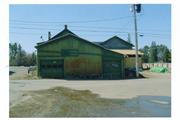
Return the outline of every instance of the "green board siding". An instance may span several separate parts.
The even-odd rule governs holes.
[[[105,49],[102,51],[103,55],[102,59],[103,61],[103,74],[107,74],[104,76],[108,76],[106,75],[108,74],[112,75],[112,78],[124,77],[124,56],[123,54],[119,54],[115,52],[113,52]],[[106,65],[107,63],[107,67]]]
[[[87,42],[74,37],[66,37],[60,40],[53,41],[45,45],[40,46],[38,49],[38,56],[44,57],[42,56],[49,57],[64,57],[64,71],[65,75],[78,74],[101,74],[102,72],[101,64],[102,60],[101,55],[101,48],[100,48],[95,45],[87,43]],[[60,53],[65,49],[73,49],[78,51],[78,55],[76,56],[63,56],[63,53]],[[47,52],[47,51],[51,51],[52,52]]]
[[[39,46],[37,47],[38,63],[38,76],[41,76],[43,71],[43,75],[49,76],[57,78],[63,76],[65,77],[69,75],[93,74],[114,73],[119,73],[120,71],[121,76],[123,76],[124,68],[122,68],[124,63],[123,62],[124,56],[121,54],[114,52],[110,51],[90,42],[87,41],[73,36],[66,36],[61,38],[60,38]],[[103,67],[103,64],[107,62],[108,61],[110,61],[112,65],[113,64],[119,64],[120,66],[109,71],[108,67],[107,69]],[[62,65],[63,63],[63,68],[59,69],[53,67],[52,61],[55,61],[53,60],[61,61]],[[41,67],[42,64],[48,64],[46,63],[51,64],[51,68],[46,69]],[[73,53],[68,53],[71,52]]]
[[[68,74],[101,74],[101,56],[88,55],[82,54],[84,55],[80,55],[77,57],[66,57],[65,60],[65,73]]]
[[[103,63],[103,71],[104,77],[107,77],[118,78],[122,77],[121,66],[121,61],[119,60],[104,60]]]

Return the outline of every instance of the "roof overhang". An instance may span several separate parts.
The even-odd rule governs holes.
[[[132,49],[110,49],[110,50],[123,54],[127,56],[130,55],[136,55],[136,50]],[[145,53],[142,53],[139,51],[138,50],[138,55],[143,55]]]

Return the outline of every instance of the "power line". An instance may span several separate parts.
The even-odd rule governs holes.
[[[23,34],[36,35],[49,35],[47,34],[34,33],[22,33],[14,32],[10,32],[8,33],[15,34]]]
[[[164,30],[155,30],[143,29],[139,29],[137,30],[141,30],[145,31],[143,30],[148,31],[155,31],[166,32],[170,32],[172,31]],[[124,28],[126,29],[124,30],[134,30],[132,29]]]
[[[92,22],[97,22],[106,21],[115,20],[129,18],[134,16],[128,16],[126,17],[117,18],[107,19],[96,20],[86,21],[78,21],[64,22],[47,22],[33,21],[28,21],[14,20],[9,20],[13,22],[17,22],[30,23],[79,23]]]
[[[20,27],[9,27],[11,28],[24,29],[33,29],[46,30],[61,30],[59,29],[44,28],[34,28]],[[90,30],[71,30],[74,31],[89,32],[107,32],[112,33],[116,32],[117,33],[116,31],[104,31]],[[148,33],[144,33],[138,32],[141,34],[146,34],[153,35],[166,36],[170,36],[172,35],[160,34]],[[123,32],[118,32],[121,33],[128,33],[130,32],[121,31]],[[134,33],[129,33],[132,34]]]
[[[8,33],[15,34],[23,34],[36,35],[49,35],[47,34],[35,33],[24,33],[14,32],[10,32]],[[113,36],[111,35],[106,35],[108,34],[102,35],[88,35],[84,34],[86,35],[77,35],[80,36]],[[120,35],[123,36],[127,36],[125,35]]]
[[[166,38],[171,39],[169,37],[157,36],[150,36],[146,35],[147,37],[151,37],[160,38]]]
[[[34,29],[47,30],[60,30],[58,29],[45,28],[34,28],[20,27],[9,27],[11,28],[24,29]],[[73,30],[71,31],[76,31],[89,32],[113,32],[113,33],[117,31],[103,31],[89,30]],[[126,32],[120,32],[123,33],[128,33]]]
[[[35,24],[27,23],[29,24],[19,23],[11,23],[9,24],[20,25],[28,25],[33,26],[31,25],[40,26],[51,26],[62,27],[59,25],[53,25],[39,24]],[[97,26],[95,27],[90,26],[92,27],[89,26],[81,26],[67,25],[70,27],[75,27],[88,28],[96,28],[109,29],[120,29],[118,28],[104,27],[98,27]],[[145,31],[143,30],[150,31],[157,31],[166,32],[170,32],[172,31],[164,30],[157,30],[143,29],[139,29],[137,30],[141,30]],[[135,29],[124,28],[124,30],[133,30]],[[64,25],[63,23],[62,25]]]
[[[148,33],[140,33],[143,34],[156,35],[166,36],[170,36],[172,35],[160,34]],[[139,33],[139,32],[138,31],[138,33]]]
[[[115,33],[119,32],[127,25],[131,22],[132,22],[133,19],[132,19],[126,24],[118,31]]]
[[[32,25],[39,26],[55,26],[60,27],[60,25],[64,26],[63,25],[65,24],[50,25],[44,24],[40,24],[36,23],[38,24],[34,23],[36,24],[28,23],[11,23],[9,24],[18,25],[27,25],[34,26]]]
[[[48,35],[48,34],[34,33],[27,33],[13,32],[8,32],[11,34],[21,34],[34,35]],[[111,35],[106,35],[108,34],[102,35],[104,34],[100,35],[102,34],[98,35],[88,35],[84,34],[86,35],[77,35],[80,36],[113,36]],[[155,36],[147,35],[145,36],[150,37],[163,38],[170,38],[168,37],[164,36],[166,37],[160,36]],[[118,35],[121,36],[128,36],[126,35]],[[52,33],[52,35],[53,35],[53,34]]]

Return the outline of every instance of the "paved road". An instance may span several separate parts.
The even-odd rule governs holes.
[[[28,67],[9,67],[9,71],[17,72],[18,71],[27,71],[28,69]]]
[[[73,89],[82,90],[89,90],[93,92],[94,93],[99,94],[102,96],[100,97],[109,98],[130,98],[135,97],[138,95],[147,95],[166,96],[171,97],[171,79],[169,78],[158,79],[152,78],[147,79],[140,78],[142,79],[136,79],[116,80],[91,80],[87,80],[89,81],[83,80],[76,81],[74,80],[70,81],[66,80],[45,79],[39,80],[10,80],[10,90],[26,90],[24,91],[32,90],[36,90],[47,89],[58,86],[68,87]]]

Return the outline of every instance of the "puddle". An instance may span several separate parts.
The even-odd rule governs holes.
[[[160,96],[138,96],[134,98],[130,99],[108,99],[102,98],[97,94],[93,94],[91,91],[87,90],[74,90],[67,88],[61,87],[58,87],[48,90],[32,91],[25,93],[28,95],[33,95],[31,94],[35,95],[27,101],[23,101],[19,106],[17,105],[10,109],[10,117],[65,117],[171,117],[171,99],[170,97]],[[26,114],[26,111],[28,111],[28,114]],[[22,111],[22,107],[24,108]]]
[[[153,100],[149,100],[149,101],[162,104],[169,104],[169,102],[165,101],[159,101]]]

